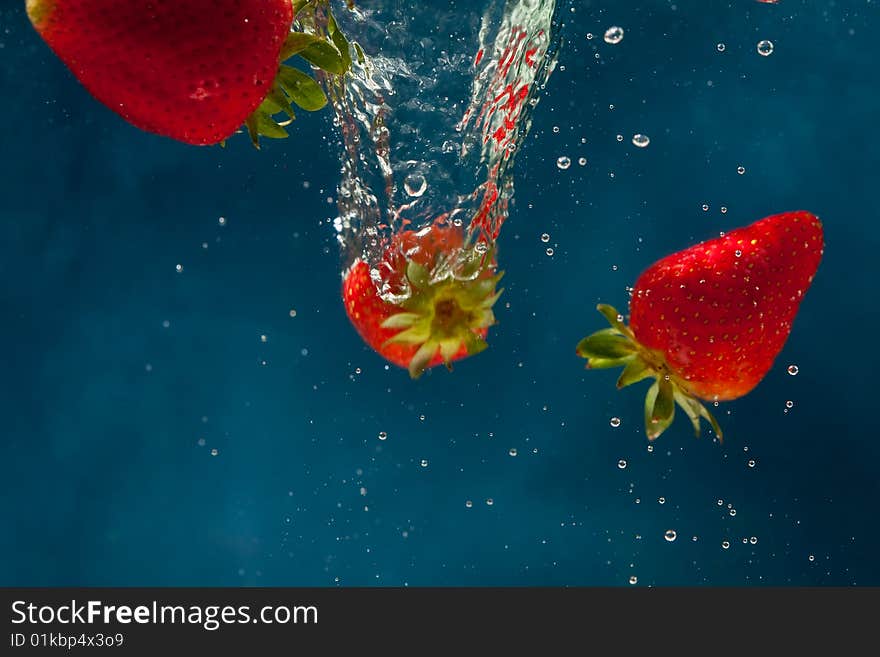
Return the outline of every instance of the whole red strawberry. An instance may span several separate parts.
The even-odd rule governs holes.
[[[478,353],[488,346],[485,340],[489,327],[495,322],[492,307],[501,292],[495,290],[501,275],[495,275],[492,260],[472,249],[465,249],[462,229],[453,226],[435,225],[418,232],[407,230],[397,233],[386,249],[377,270],[383,281],[383,289],[402,299],[398,304],[382,299],[367,262],[357,259],[344,276],[342,293],[346,311],[352,323],[365,342],[390,362],[408,369],[411,376],[416,379],[428,368],[444,363],[450,368],[453,361]]]
[[[93,96],[138,128],[194,145],[218,144],[245,124],[256,144],[256,136],[285,137],[286,130],[269,117],[282,111],[293,117],[290,100],[310,111],[327,102],[318,84],[298,69],[279,66],[282,59],[310,48],[342,57],[328,42],[313,35],[290,33],[294,14],[292,0],[26,0],[27,13],[39,34]]]
[[[633,287],[628,328],[615,309],[601,304],[598,308],[613,326],[583,339],[576,348],[579,355],[588,359],[587,368],[625,366],[618,383],[619,388],[651,376],[657,379],[647,393],[645,411],[648,438],[655,439],[672,423],[676,403],[686,411],[699,435],[699,417],[709,420],[720,439],[721,432],[714,418],[698,399],[715,402],[735,399],[749,393],[765,376],[784,345],[801,302],[814,277],[825,247],[821,222],[809,212],[799,211],[774,215],[659,260],[641,274]]]

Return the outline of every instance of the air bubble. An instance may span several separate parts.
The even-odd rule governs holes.
[[[726,48],[725,44],[723,42],[719,42],[716,46],[717,51],[720,52],[724,52]]]
[[[226,226],[227,224],[227,220],[225,217],[221,216],[218,219],[218,225],[222,226]]]
[[[795,403],[791,400],[787,400],[785,403],[786,408],[789,409],[793,408],[794,404]]]
[[[743,175],[745,172],[745,167],[741,165],[737,167],[737,172],[739,175]]]
[[[609,422],[611,427],[616,428],[620,426],[621,422],[620,418],[618,417],[612,417]]]
[[[586,166],[587,162],[587,159],[584,157],[580,157],[578,160],[578,164],[581,166]]]
[[[547,243],[550,239],[550,235],[547,233],[543,233],[540,238],[542,242]]]
[[[748,467],[750,468],[754,468],[756,464],[756,462],[754,459],[750,459],[747,463]]]
[[[620,43],[622,40],[624,35],[624,31],[621,27],[617,26],[612,26],[607,29],[604,35],[604,41],[609,44],[614,45]]]
[[[638,579],[637,576],[633,575],[629,577],[629,582],[631,585],[635,585],[638,583]]]
[[[571,165],[571,161],[569,157],[565,156],[560,156],[557,160],[557,167],[562,170],[568,169]]]
[[[217,448],[213,448],[209,451],[212,456],[216,456],[219,454],[219,450]]]
[[[474,503],[470,500],[466,500],[465,503],[466,508],[472,508],[473,504]]]
[[[701,206],[703,211],[706,212],[709,210],[710,206],[708,204],[704,204]]]
[[[495,503],[494,502],[493,498],[487,498],[485,502],[487,506],[491,506]]]
[[[677,534],[675,530],[670,529],[665,532],[664,536],[667,542],[672,542],[676,540],[677,536]]]
[[[422,468],[426,468],[428,465],[428,460],[426,459],[422,459],[420,462],[420,464]]]
[[[650,143],[650,138],[646,135],[638,133],[632,137],[632,142],[636,147],[643,148],[647,147]]]
[[[792,364],[788,366],[787,370],[788,374],[792,376],[796,376],[798,374],[799,370],[798,366],[793,364]]]
[[[774,51],[774,45],[771,41],[767,40],[762,40],[757,43],[756,49],[759,54],[765,57],[771,55]]]
[[[627,466],[627,461],[621,458],[618,462],[618,468],[621,469],[625,469]]]
[[[749,538],[749,543],[753,545],[757,544],[758,540],[757,537],[753,536]]]
[[[666,501],[664,496],[663,498],[662,496],[658,498],[658,503],[662,505],[663,503],[664,505]]]
[[[388,436],[387,432],[381,430],[378,434],[378,439],[382,441],[386,440]]]
[[[518,451],[517,450],[516,448],[510,448],[508,452],[510,456],[514,457],[517,456]]]
[[[546,255],[552,257],[554,254],[554,250],[552,247],[548,247],[546,250]]]
[[[730,545],[729,541],[725,540],[721,542],[721,547],[726,550],[729,549]]]
[[[419,197],[423,195],[427,187],[427,182],[424,176],[418,172],[413,172],[406,176],[404,183],[404,188],[407,194],[412,197]]]

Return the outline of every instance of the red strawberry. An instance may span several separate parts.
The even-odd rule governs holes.
[[[646,398],[646,432],[653,440],[673,422],[675,402],[686,411],[699,435],[699,417],[708,419],[720,439],[722,434],[713,416],[697,399],[716,402],[735,399],[749,393],[765,376],[784,345],[801,302],[817,270],[825,246],[821,222],[809,212],[799,211],[775,215],[660,259],[641,274],[632,291],[629,328],[615,309],[601,304],[598,308],[613,326],[583,339],[577,347],[578,354],[588,359],[587,368],[626,366],[617,384],[620,388],[650,376],[656,379]]]
[[[494,263],[485,255],[464,247],[463,231],[456,227],[435,225],[418,232],[406,230],[396,234],[387,248],[378,267],[384,290],[403,299],[397,304],[382,298],[372,278],[369,265],[363,260],[357,259],[344,276],[342,293],[346,311],[355,328],[367,344],[392,363],[407,368],[414,379],[426,369],[443,363],[451,368],[451,362],[480,352],[488,346],[485,340],[489,327],[495,322],[492,307],[501,292],[495,289],[501,275],[494,275]]]
[[[285,137],[287,132],[269,116],[283,111],[292,118],[291,100],[308,110],[320,108],[326,101],[317,83],[304,73],[290,67],[279,67],[280,60],[302,51],[319,39],[325,47],[331,44],[315,36],[290,32],[294,14],[292,0],[152,0],[148,2],[109,0],[26,0],[27,13],[39,34],[93,96],[138,128],[200,146],[222,142],[245,122],[252,136]]]

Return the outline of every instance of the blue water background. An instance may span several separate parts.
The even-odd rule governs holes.
[[[291,139],[254,151],[241,135],[224,149],[190,147],[135,130],[89,96],[29,27],[21,1],[0,8],[0,506],[0,585],[622,585],[742,585],[879,584],[877,397],[870,377],[878,370],[876,264],[880,235],[877,206],[880,6],[875,2],[613,2],[609,0],[566,6],[561,60],[534,114],[535,124],[515,163],[516,198],[499,240],[506,287],[488,352],[413,382],[363,346],[340,305],[339,258],[331,227],[340,157],[329,111],[299,118]],[[626,307],[626,289],[644,267],[665,254],[778,211],[812,210],[825,221],[827,252],[782,354],[765,380],[749,396],[718,408],[727,440],[696,439],[682,418],[649,449],[641,427],[643,385],[616,392],[613,372],[585,372],[573,349],[580,337],[602,326],[597,301]],[[601,36],[611,24],[625,27],[623,42],[607,46]],[[771,57],[755,52],[761,38],[775,43]],[[651,136],[649,148],[632,146],[634,132]],[[572,158],[570,169],[557,168],[559,156]]]

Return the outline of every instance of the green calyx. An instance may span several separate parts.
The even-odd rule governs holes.
[[[302,58],[309,65],[332,77],[343,77],[352,67],[349,42],[338,26],[330,10],[329,0],[296,0],[294,4],[294,28],[301,30],[291,32],[284,41],[278,61],[283,62],[295,56]],[[311,112],[320,110],[327,104],[328,100],[323,88],[312,76],[297,68],[281,63],[278,72],[269,92],[257,109],[246,119],[245,126],[255,148],[260,149],[259,137],[279,139],[288,137],[287,127],[295,118],[294,105],[303,110]],[[358,53],[360,47],[354,44]]]
[[[489,344],[478,334],[482,329],[486,329],[496,323],[492,307],[504,290],[495,290],[504,272],[492,276],[468,275],[468,272],[458,272],[459,276],[449,276],[440,280],[432,280],[430,269],[410,260],[405,274],[413,292],[400,305],[402,311],[387,318],[382,324],[382,328],[394,328],[402,330],[383,344],[399,344],[419,346],[408,366],[410,376],[416,380],[439,352],[444,363],[449,370],[453,359],[464,348],[468,357],[486,349]]]
[[[645,397],[645,427],[648,440],[655,440],[673,423],[676,405],[682,408],[691,421],[697,436],[701,433],[700,418],[707,419],[719,440],[723,441],[723,434],[715,418],[699,399],[689,391],[686,381],[677,376],[667,364],[662,352],[645,347],[637,341],[631,329],[624,324],[622,316],[610,305],[600,304],[596,308],[608,321],[611,326],[582,339],[577,346],[577,354],[587,360],[587,369],[600,369],[618,367],[624,368],[617,382],[619,389],[647,378],[655,378]]]

